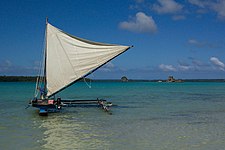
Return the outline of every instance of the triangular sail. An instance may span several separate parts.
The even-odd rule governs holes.
[[[46,68],[47,90],[47,96],[49,97],[76,81],[90,73],[101,66],[130,48],[129,46],[125,46],[108,44],[94,42],[78,38],[68,34],[47,23],[47,43],[46,52],[47,50],[46,57]]]

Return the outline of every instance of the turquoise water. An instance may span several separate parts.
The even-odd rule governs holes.
[[[0,149],[21,150],[28,150],[32,149],[37,150],[44,149],[49,150],[58,149],[79,150],[83,149],[110,150],[122,150],[126,149],[131,150],[193,150],[222,150],[225,146],[225,83],[163,83],[141,82],[126,83],[112,82],[92,82],[92,88],[88,88],[84,83],[78,83],[67,89],[58,95],[64,98],[87,99],[100,98],[104,98],[109,100],[118,106],[112,107],[112,116],[97,108],[93,107],[89,108],[83,107],[65,108],[59,113],[50,114],[46,117],[39,116],[35,108],[31,108],[25,109],[29,100],[33,96],[35,83],[0,83]]]

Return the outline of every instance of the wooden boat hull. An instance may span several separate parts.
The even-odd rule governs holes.
[[[49,112],[50,113],[55,112],[59,112],[59,111],[61,108],[60,103],[57,101],[50,99],[35,99],[37,100],[32,100],[31,103],[32,106],[38,108],[39,108],[39,115],[43,116],[47,116]]]
[[[40,108],[39,113],[40,116],[47,116],[48,114],[48,110],[46,109]]]

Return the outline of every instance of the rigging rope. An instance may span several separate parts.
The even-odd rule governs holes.
[[[92,88],[91,83],[91,79],[88,80],[90,80],[90,84],[88,84],[85,78],[84,79],[83,77],[84,81],[89,88]]]
[[[42,52],[41,57],[42,61],[40,61],[38,74],[37,78],[36,83],[34,94],[35,99],[38,95],[40,91],[39,88],[41,87],[39,86],[41,82],[42,84],[44,80],[44,75],[43,77],[44,73],[44,67],[43,69],[44,65],[45,62],[44,59],[43,60],[45,53],[45,47],[46,35],[46,31],[45,34],[43,44]]]

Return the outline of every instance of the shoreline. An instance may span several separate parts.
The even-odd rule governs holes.
[[[0,76],[0,82],[36,82],[37,76]],[[225,82],[225,79],[182,79],[183,82]],[[147,79],[130,79],[127,81],[125,82],[157,82],[159,81],[166,82],[166,78],[165,80],[159,79],[145,80]],[[120,80],[122,79],[91,79],[92,82],[124,82]],[[80,82],[84,82],[82,78],[81,80],[77,81]],[[86,80],[90,80],[89,78],[85,78]],[[176,81],[175,83],[177,83]]]

